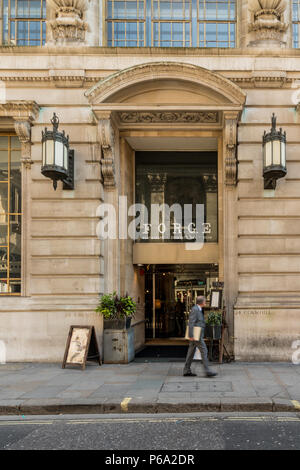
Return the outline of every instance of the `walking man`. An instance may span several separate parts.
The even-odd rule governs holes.
[[[209,368],[209,364],[207,352],[207,348],[204,340],[205,324],[204,316],[202,309],[205,305],[206,301],[205,297],[199,296],[196,300],[196,305],[194,305],[190,313],[189,320],[189,346],[187,354],[186,361],[183,374],[186,377],[195,377],[196,375],[191,372],[191,366],[193,359],[196,347],[198,347],[201,353],[203,365],[206,373],[206,377],[213,377],[218,374]],[[201,327],[201,334],[198,342],[193,336],[193,330],[195,326],[197,327]]]

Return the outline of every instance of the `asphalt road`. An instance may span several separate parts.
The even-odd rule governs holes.
[[[47,416],[0,416],[0,450],[77,450],[85,449],[102,450],[217,450],[300,450],[300,413],[250,413],[244,414],[239,413],[207,414],[159,415],[69,415]]]

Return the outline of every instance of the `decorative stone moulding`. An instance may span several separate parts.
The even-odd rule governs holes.
[[[252,35],[253,39],[249,45],[253,47],[266,47],[269,45],[276,45],[281,47],[285,45],[284,36],[289,26],[283,22],[283,15],[286,8],[286,4],[285,0],[249,0],[249,9],[253,16],[248,30]]]
[[[172,122],[177,123],[200,123],[215,124],[219,122],[219,113],[214,111],[208,112],[192,112],[188,111],[180,112],[173,111],[151,112],[141,112],[133,111],[131,112],[121,112],[119,116],[121,123],[168,123]]]
[[[68,45],[82,45],[85,40],[85,34],[89,29],[87,22],[83,20],[83,16],[88,7],[88,0],[49,0],[50,4],[55,11],[56,19],[49,21],[52,31],[53,41],[55,44]]]

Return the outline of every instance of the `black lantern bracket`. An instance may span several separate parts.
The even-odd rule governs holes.
[[[74,190],[74,150],[69,149],[69,136],[65,136],[65,131],[58,131],[59,123],[59,117],[54,112],[51,122],[53,127],[52,130],[45,129],[42,133],[42,160],[43,160],[41,172],[45,177],[50,178],[53,182],[54,190],[57,190],[57,181],[62,181],[64,190]]]
[[[74,150],[70,150],[69,148],[68,155],[68,166],[69,170],[68,172],[68,176],[66,179],[62,180],[63,184],[63,189],[66,190],[74,190]]]
[[[273,112],[272,119],[272,127],[269,133],[264,132],[263,138],[264,160],[263,170],[264,186],[264,190],[276,190],[277,180],[286,176],[287,172],[286,165],[286,132],[283,132],[281,127],[278,131],[276,127],[277,118]]]

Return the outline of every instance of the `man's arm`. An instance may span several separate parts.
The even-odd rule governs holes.
[[[189,320],[189,338],[194,338],[194,334],[193,331],[195,324],[197,321],[197,312],[196,308],[198,307],[193,307],[190,313]]]

